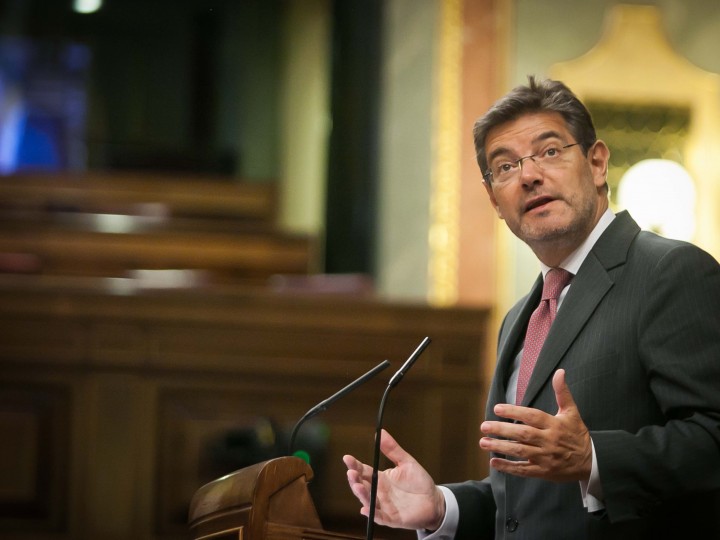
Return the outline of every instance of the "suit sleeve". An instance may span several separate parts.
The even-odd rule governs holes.
[[[664,418],[664,422],[643,427],[636,432],[603,430],[591,432],[596,451],[607,515],[611,522],[630,520],[646,516],[658,505],[668,500],[704,493],[717,493],[720,489],[720,266],[711,256],[692,246],[684,245],[666,252],[651,269],[642,288],[643,299],[634,330],[637,334],[639,360],[647,377],[646,382]]]
[[[455,540],[492,540],[494,536],[496,507],[489,478],[482,481],[470,481],[446,485],[453,493],[457,500],[459,508],[459,521]]]

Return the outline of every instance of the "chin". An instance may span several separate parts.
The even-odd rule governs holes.
[[[527,243],[553,241],[567,237],[575,228],[572,223],[552,221],[552,222],[537,224],[526,224],[521,226],[517,235],[519,238]]]

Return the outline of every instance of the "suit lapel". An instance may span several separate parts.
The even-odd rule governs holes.
[[[523,400],[523,405],[530,405],[539,392],[551,377],[561,359],[588,321],[602,300],[614,284],[614,280],[608,271],[625,263],[630,245],[639,231],[639,227],[626,212],[621,212],[598,240],[574,278],[567,295],[563,302],[539,356]]]
[[[551,328],[538,358],[527,388],[523,401],[523,405],[530,404],[544,385],[551,377],[562,357],[585,325],[602,299],[612,287],[613,283],[604,267],[600,263],[591,252],[586,259],[574,280]]]

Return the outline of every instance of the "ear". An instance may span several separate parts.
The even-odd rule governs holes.
[[[607,145],[601,140],[597,140],[589,150],[588,153],[588,157],[592,172],[594,184],[599,188],[605,185],[607,179],[610,151]]]
[[[490,202],[498,215],[499,219],[504,219],[502,215],[499,207],[496,200],[491,183],[487,180],[483,180],[483,184],[488,194]]]

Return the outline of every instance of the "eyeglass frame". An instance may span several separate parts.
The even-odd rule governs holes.
[[[518,170],[522,173],[523,162],[528,159],[530,159],[535,163],[542,168],[534,159],[539,155],[539,151],[538,153],[533,154],[513,160],[508,160],[508,162],[513,164],[517,164]],[[494,175],[490,167],[482,175],[483,179],[490,184],[493,184],[491,179]],[[579,142],[575,142],[566,145],[559,148],[559,150],[564,150],[571,147],[576,146],[582,144]]]

